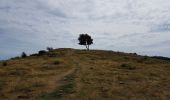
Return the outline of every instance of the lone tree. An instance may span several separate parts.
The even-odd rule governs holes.
[[[90,35],[86,34],[80,34],[79,39],[78,37],[79,43],[79,45],[85,45],[87,50],[89,50],[89,45],[93,44],[93,40]]]

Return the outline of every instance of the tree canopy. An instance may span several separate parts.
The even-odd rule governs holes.
[[[79,41],[79,45],[85,45],[87,50],[89,50],[89,45],[93,44],[93,40],[90,35],[86,34],[80,34],[78,39]]]

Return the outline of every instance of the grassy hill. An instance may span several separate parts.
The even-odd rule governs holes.
[[[162,60],[144,56],[140,56],[135,54],[130,54],[118,52],[109,51],[93,50],[89,51],[72,49],[57,49],[42,55],[34,55],[24,58],[17,58],[5,61],[0,61],[0,100],[59,100],[57,99],[64,100],[170,100],[170,61],[166,60]]]

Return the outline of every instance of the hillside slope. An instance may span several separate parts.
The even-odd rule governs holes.
[[[57,99],[66,100],[125,100],[170,100],[170,61],[156,59],[148,57],[139,56],[134,54],[130,54],[110,51],[106,51],[96,50],[88,51],[72,49],[57,49],[40,56],[38,55],[31,56],[24,58],[18,58],[6,61],[7,62],[0,62],[0,100],[59,100]]]

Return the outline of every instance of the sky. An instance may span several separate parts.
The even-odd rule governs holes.
[[[163,56],[170,57],[170,0],[0,0],[0,59],[6,59],[20,55],[23,51],[29,54],[34,53],[47,47],[60,48],[77,48],[81,49],[85,46],[80,46],[77,39],[79,35],[83,33],[87,33],[92,36],[94,40],[94,44],[89,48],[94,49],[98,49],[118,51],[127,52],[135,52],[142,55],[157,56]]]

